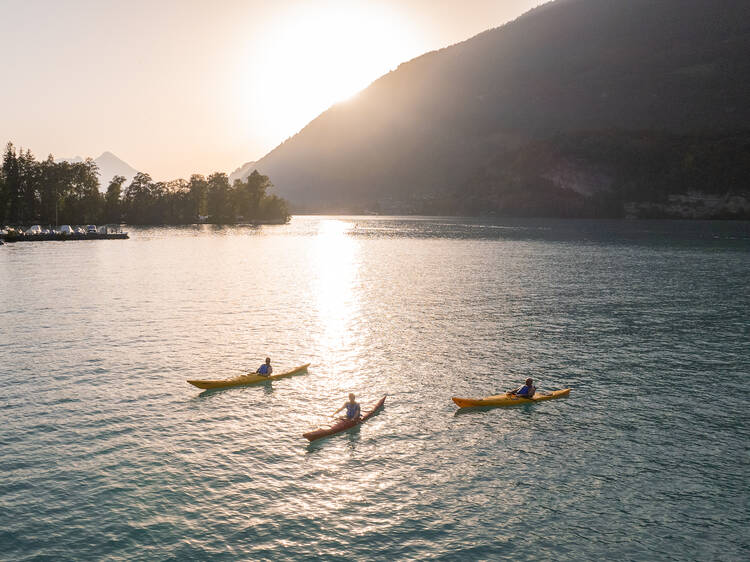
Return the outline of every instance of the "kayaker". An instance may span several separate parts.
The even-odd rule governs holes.
[[[270,356],[265,358],[265,363],[260,366],[256,372],[258,374],[262,376],[270,376],[273,371],[271,364]]]
[[[359,404],[355,400],[355,394],[351,393],[349,395],[349,401],[347,402],[340,408],[333,413],[332,417],[334,417],[342,410],[346,409],[346,419],[352,420],[360,417],[361,413]]]
[[[536,388],[533,383],[533,379],[527,378],[524,385],[514,390],[507,392],[510,394],[527,398],[532,398],[536,392]]]

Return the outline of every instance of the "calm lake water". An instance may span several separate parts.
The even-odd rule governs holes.
[[[377,217],[295,217],[288,226],[131,229],[127,241],[17,243],[0,247],[0,557],[4,560],[78,560],[481,559],[743,560],[748,558],[750,435],[750,224],[726,222],[495,220]],[[542,389],[574,388],[569,398],[526,406],[456,414],[451,396],[483,396],[519,385],[531,375]],[[385,410],[357,430],[309,445],[301,436],[342,405],[351,390],[365,407],[387,393]],[[202,394],[185,379],[231,377],[256,367],[270,354],[277,372],[311,361],[310,374],[251,387]]]

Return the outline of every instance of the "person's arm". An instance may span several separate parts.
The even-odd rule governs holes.
[[[522,387],[520,386],[516,388],[516,389],[508,391],[507,391],[506,395],[507,394],[515,395]]]
[[[335,417],[336,415],[337,414],[344,409],[345,409],[347,404],[345,403],[344,405],[337,410],[332,414],[332,417]]]
[[[535,394],[536,390],[536,388],[537,387],[533,386],[529,389],[529,391],[527,395],[528,398],[532,398]]]
[[[272,374],[273,370],[272,366],[270,365],[268,366],[268,370],[267,374],[270,376]]]

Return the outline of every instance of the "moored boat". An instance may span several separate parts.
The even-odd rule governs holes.
[[[73,228],[69,225],[62,225],[59,230],[49,229],[44,229],[39,225],[35,225],[25,231],[21,228],[13,229],[8,229],[4,236],[5,242],[44,241],[62,241],[85,240],[106,240],[129,239],[128,232],[123,232],[120,225],[108,225],[97,228],[95,225],[89,225],[88,231],[78,227]]]
[[[305,373],[311,363],[307,363],[288,371],[275,375],[263,376],[253,373],[248,373],[231,379],[219,380],[187,380],[188,383],[202,389],[215,389],[250,385],[275,380],[282,378]]]
[[[455,404],[461,408],[472,407],[485,407],[489,406],[498,407],[520,405],[555,399],[568,396],[571,390],[570,388],[566,388],[543,394],[539,393],[535,394],[533,398],[527,398],[507,393],[480,398],[465,398],[453,397],[452,399]]]
[[[327,427],[318,428],[312,431],[304,433],[303,436],[310,441],[312,441],[339,433],[345,431],[363,423],[377,413],[383,406],[387,396],[383,396],[366,414],[357,419],[351,419],[341,418],[331,425]]]

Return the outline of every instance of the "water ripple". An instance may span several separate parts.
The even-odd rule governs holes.
[[[750,231],[745,223],[562,221],[496,221],[443,218],[298,217],[284,227],[134,229],[128,243],[6,245],[0,251],[0,368],[4,383],[1,407],[0,557],[16,560],[357,559],[411,560],[540,559],[743,559],[748,551],[747,473],[750,432],[748,412]],[[450,396],[491,394],[518,384],[531,374],[544,389],[574,387],[569,399],[513,408],[456,413]],[[387,393],[385,410],[351,432],[308,445],[300,433],[326,421],[352,390],[366,406]],[[277,370],[312,361],[308,374],[258,386],[203,393],[187,385],[184,379],[229,377],[254,368],[269,353]],[[70,282],[50,285],[48,272],[77,272]]]

